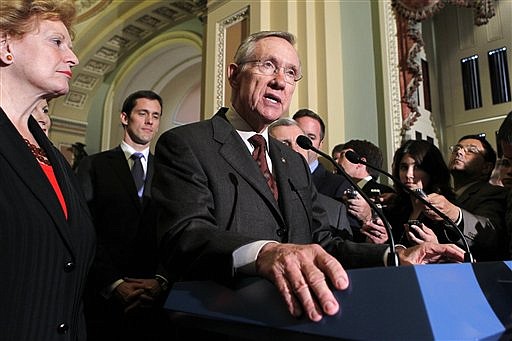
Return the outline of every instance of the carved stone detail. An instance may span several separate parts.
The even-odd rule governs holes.
[[[216,94],[216,98],[217,108],[224,106],[224,100],[225,90],[224,77],[226,65],[225,36],[226,28],[227,28],[248,18],[249,14],[249,7],[246,7],[221,21],[217,24],[216,39],[216,49],[217,53],[216,58],[216,70],[215,74]]]

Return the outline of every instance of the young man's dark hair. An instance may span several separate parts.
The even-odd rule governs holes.
[[[365,158],[367,163],[377,168],[382,168],[383,161],[383,157],[382,152],[379,147],[370,142],[366,140],[358,140],[354,139],[349,141],[344,144],[344,150],[351,149],[355,152],[361,157]],[[367,166],[367,172],[371,175],[373,179],[377,180],[379,176],[378,172]]]
[[[143,98],[151,100],[156,100],[160,103],[160,107],[163,107],[162,100],[161,96],[154,92],[150,90],[141,90],[133,93],[128,96],[123,103],[122,110],[128,117],[130,116],[133,109],[136,105],[137,100],[141,98]]]
[[[325,134],[325,125],[322,118],[317,114],[311,110],[307,109],[300,109],[293,115],[293,119],[297,120],[298,118],[305,117],[309,117],[318,121],[320,125],[321,131],[320,141],[324,140]]]

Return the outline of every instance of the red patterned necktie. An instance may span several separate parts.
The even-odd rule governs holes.
[[[248,139],[249,141],[255,148],[252,154],[252,156],[257,163],[260,169],[266,180],[268,185],[272,192],[277,202],[278,196],[278,192],[276,183],[273,176],[270,171],[267,163],[265,149],[266,151],[266,141],[262,135],[257,134]]]

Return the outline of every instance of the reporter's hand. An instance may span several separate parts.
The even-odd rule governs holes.
[[[397,248],[397,252],[400,260],[401,265],[429,264],[434,263],[460,263],[464,261],[464,257],[465,251],[453,244],[443,244],[428,242],[424,242],[424,243],[407,248]]]
[[[433,230],[428,227],[424,224],[420,222],[420,226],[414,225],[404,224],[404,227],[407,233],[407,236],[410,241],[416,244],[420,244],[424,242],[429,242],[438,243],[438,239],[436,235]]]
[[[442,194],[432,193],[427,196],[426,200],[427,200],[436,208],[444,214],[450,219],[454,222],[456,222],[458,218],[459,214],[459,210],[457,206],[453,204],[447,199]],[[426,216],[432,220],[442,221],[443,219],[431,209],[424,204],[424,212]]]
[[[352,199],[346,199],[347,212],[351,214],[356,217],[359,221],[364,222],[372,218],[372,210],[369,204],[364,200],[362,196],[358,193],[356,198]]]
[[[362,224],[361,233],[367,237],[367,242],[378,244],[384,244],[389,238],[384,224],[380,218],[371,219]]]
[[[305,245],[268,243],[261,250],[256,261],[256,269],[258,274],[274,283],[284,300],[292,316],[299,317],[304,313],[311,321],[320,321],[324,315],[335,315],[339,310],[339,305],[334,295],[328,285],[328,280],[336,289],[341,290],[348,288],[349,282],[348,275],[338,261],[317,244],[311,244]]]
[[[379,202],[383,205],[390,205],[396,199],[397,195],[396,193],[392,192],[385,192],[387,193],[382,193],[379,198]]]

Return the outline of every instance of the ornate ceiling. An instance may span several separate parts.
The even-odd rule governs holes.
[[[188,20],[196,18],[202,18],[206,9],[206,0],[162,1],[124,1],[102,0],[76,0],[79,14],[75,30],[74,48],[81,63],[73,69],[74,74],[69,94],[64,98],[64,105],[79,111],[86,110],[90,107],[90,102],[95,92],[107,76],[121,66],[124,59],[134,53],[148,40],[167,30]]]

